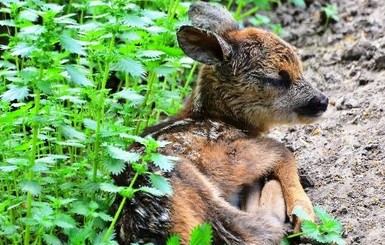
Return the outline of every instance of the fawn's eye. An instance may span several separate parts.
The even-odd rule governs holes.
[[[272,86],[282,88],[286,88],[286,89],[290,87],[291,81],[289,74],[285,71],[284,72],[283,70],[278,73],[278,76],[272,76],[264,77],[263,81],[268,84]]]

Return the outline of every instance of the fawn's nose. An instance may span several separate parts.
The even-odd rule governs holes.
[[[328,106],[329,101],[327,97],[325,95],[321,94],[313,97],[304,105],[300,107],[295,110],[299,115],[314,117],[322,115],[322,113],[326,111]]]

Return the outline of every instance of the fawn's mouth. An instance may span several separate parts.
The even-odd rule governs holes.
[[[314,97],[306,104],[297,108],[294,110],[299,116],[304,117],[316,118],[321,116],[327,109],[328,105],[328,99],[327,97],[322,95],[323,96],[316,96]]]

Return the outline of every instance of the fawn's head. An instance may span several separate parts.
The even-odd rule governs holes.
[[[262,132],[276,124],[289,123],[311,123],[326,111],[328,103],[327,97],[309,83],[303,76],[301,62],[293,49],[289,44],[270,32],[254,28],[240,29],[238,25],[229,12],[222,8],[202,2],[190,5],[189,16],[193,26],[182,26],[177,34],[179,45],[186,54],[195,60],[205,64],[201,69],[198,81],[183,114],[190,117],[219,119],[255,133]]]

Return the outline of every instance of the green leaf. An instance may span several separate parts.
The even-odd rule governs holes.
[[[43,236],[43,240],[44,240],[46,244],[51,245],[60,245],[62,244],[60,240],[61,239],[58,239],[55,235],[49,234],[44,234]]]
[[[123,188],[124,187],[117,186],[111,183],[101,183],[100,185],[100,189],[103,191],[111,193],[116,193],[120,192]]]
[[[97,125],[96,121],[86,118],[83,121],[85,127],[92,130],[96,130],[97,126]]]
[[[180,239],[179,235],[173,234],[175,235],[171,235],[168,239],[166,245],[180,245]]]
[[[139,154],[132,152],[125,151],[117,147],[113,146],[107,146],[107,151],[112,158],[122,160],[126,162],[134,162],[139,160],[140,158]]]
[[[129,74],[134,77],[144,77],[146,72],[145,68],[144,67],[141,63],[130,58],[123,58],[119,60],[118,61],[118,62],[112,65],[112,69],[115,70],[124,72]]]
[[[120,98],[122,98],[131,101],[132,106],[133,105],[137,105],[142,104],[143,100],[144,100],[144,96],[143,96],[139,94],[135,91],[131,89],[126,89],[126,88],[121,91],[115,94],[115,97]]]
[[[155,196],[164,196],[164,193],[157,189],[152,187],[144,186],[145,187],[141,187],[137,190],[142,191],[148,193]]]
[[[34,196],[38,196],[41,192],[42,190],[42,186],[38,183],[35,181],[23,181],[20,183],[21,189],[21,190],[29,193]]]
[[[301,8],[305,8],[306,6],[306,4],[304,0],[290,0],[288,1],[294,4],[294,5]]]
[[[327,18],[332,19],[336,21],[340,20],[339,19],[338,12],[336,5],[335,5],[330,4],[323,8],[323,9],[327,17]]]
[[[144,57],[152,59],[156,59],[161,58],[159,57],[165,53],[163,51],[155,50],[144,50],[139,53],[139,57]]]
[[[76,227],[76,221],[70,216],[66,214],[60,213],[62,214],[58,214],[54,222],[55,225],[61,228],[66,229],[71,229]]]
[[[319,239],[321,234],[320,233],[318,229],[318,225],[313,222],[308,220],[304,220],[301,226],[302,231],[306,237],[308,237],[312,239],[318,240]]]
[[[88,79],[83,72],[81,72],[78,68],[73,65],[66,65],[65,68],[67,71],[71,79],[75,84],[83,86],[90,86],[94,87],[94,86],[93,82]]]
[[[280,245],[290,245],[290,242],[287,237],[285,237],[281,240]]]
[[[64,136],[70,139],[78,139],[80,141],[85,141],[86,137],[84,134],[84,133],[78,131],[74,128],[68,125],[65,125],[61,127],[62,132]]]
[[[8,173],[12,172],[18,169],[18,167],[13,165],[10,165],[6,166],[0,166],[0,171]]]
[[[27,86],[20,86],[12,85],[13,84],[9,85],[9,90],[8,90],[3,94],[1,96],[2,100],[7,101],[19,100],[18,101],[25,99],[28,95],[29,97],[29,90]]]
[[[70,212],[76,214],[86,216],[89,212],[90,211],[88,206],[86,202],[82,201],[77,201],[79,202],[74,202],[71,206]]]
[[[174,163],[180,159],[177,157],[172,156],[168,156],[157,153],[153,153],[151,156],[151,160],[152,160],[154,164],[164,171],[169,172],[174,168]]]
[[[171,196],[173,192],[170,184],[166,178],[162,176],[157,174],[151,173],[150,176],[150,180],[152,184],[152,186],[160,191],[165,195]]]
[[[100,212],[102,213],[97,213],[97,217],[101,218],[103,221],[112,221],[113,219],[111,216],[105,213],[104,213]]]
[[[210,245],[212,241],[212,228],[210,224],[206,223],[199,225],[193,229],[192,233],[191,234],[191,238],[189,244],[192,245]]]
[[[112,174],[117,175],[123,172],[126,166],[125,162],[123,160],[115,159],[110,157],[106,157],[102,162],[104,168]]]
[[[295,206],[294,211],[293,209],[293,214],[295,214],[299,219],[306,220],[312,220],[310,216],[299,206]]]
[[[33,51],[36,50],[36,47],[32,45],[31,47],[28,43],[18,43],[14,49],[12,49],[12,53],[10,53],[14,56],[19,56],[24,57],[28,55]]]
[[[65,35],[64,35],[60,37],[60,42],[63,48],[69,52],[85,56],[88,54],[85,51],[85,50],[80,41],[77,40]]]

